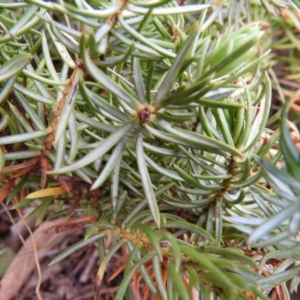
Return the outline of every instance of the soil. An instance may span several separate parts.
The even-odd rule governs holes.
[[[121,280],[121,275],[119,275],[111,281],[107,282],[108,278],[116,269],[119,265],[119,258],[118,253],[113,257],[108,265],[108,269],[98,291],[98,295],[95,295],[95,280],[97,272],[99,268],[99,261],[97,245],[93,244],[84,247],[74,253],[56,264],[48,266],[52,259],[69,247],[84,238],[84,230],[80,229],[58,234],[44,234],[43,230],[51,225],[51,222],[46,222],[36,229],[32,230],[34,235],[37,249],[42,276],[41,277],[40,294],[44,300],[108,300],[113,299]],[[9,267],[0,281],[0,300],[33,300],[38,299],[35,291],[38,281],[38,274],[34,257],[34,252],[32,248],[32,240],[24,228],[17,228],[22,232],[24,239],[28,236],[24,244],[15,241],[20,237],[14,237],[16,224],[9,224],[9,219],[3,210],[0,214],[0,243],[6,247],[14,249],[16,254],[11,253],[10,257],[2,258],[0,255],[0,264],[4,265],[7,260],[11,260]],[[34,227],[31,221],[31,227]]]

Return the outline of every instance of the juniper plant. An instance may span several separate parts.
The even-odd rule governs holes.
[[[283,108],[280,128],[276,129],[279,113],[269,119],[273,87],[284,102],[283,91],[271,68],[276,60],[276,53],[270,54],[271,41],[269,31],[276,25],[290,33],[287,23],[299,33],[298,9],[293,1],[262,2],[238,1],[204,2],[188,1],[178,3],[172,0],[152,1],[27,1],[2,3],[0,49],[1,113],[0,162],[2,181],[1,200],[18,208],[30,206],[35,208],[29,217],[37,216],[37,224],[48,218],[68,216],[68,221],[47,231],[53,233],[72,228],[86,227],[86,238],[55,257],[52,264],[62,260],[75,251],[93,242],[98,244],[101,265],[95,281],[101,283],[109,260],[122,246],[127,248],[126,262],[118,272],[123,272],[123,280],[114,299],[132,299],[129,281],[144,282],[144,300],[150,295],[155,299],[266,299],[273,292],[289,297],[285,282],[293,277],[292,288],[298,286],[299,260],[299,156],[286,127],[288,101]],[[110,234],[117,240],[112,249],[105,249],[104,241]],[[70,207],[56,199],[73,196]],[[286,171],[279,170],[277,165],[284,159]],[[281,35],[277,44],[286,45],[285,37]]]

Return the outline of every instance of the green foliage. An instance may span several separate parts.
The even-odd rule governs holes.
[[[171,0],[136,2],[82,1],[55,2],[29,0],[22,3],[2,3],[0,47],[0,98],[1,108],[0,167],[3,180],[1,200],[13,201],[16,208],[32,205],[39,222],[48,217],[72,215],[73,219],[49,231],[55,232],[83,226],[87,227],[86,239],[77,243],[56,257],[53,264],[93,241],[98,241],[101,264],[97,277],[102,280],[109,260],[125,244],[129,253],[123,271],[124,277],[115,299],[130,299],[129,283],[133,277],[145,281],[145,294],[150,293],[160,299],[267,299],[272,288],[279,285],[287,296],[285,282],[293,277],[293,288],[298,284],[299,258],[298,232],[299,228],[299,153],[289,135],[285,122],[288,106],[283,106],[279,131],[266,127],[278,120],[279,113],[269,119],[273,88],[284,102],[284,92],[271,68],[277,60],[276,52],[270,53],[274,36],[278,39],[275,44],[295,53],[299,47],[290,29],[300,32],[299,11],[293,1],[277,2],[222,1],[218,3],[196,3],[189,1],[182,6]],[[111,234],[118,242],[105,253],[103,240]],[[58,199],[62,196],[75,198],[69,208],[60,205]],[[269,35],[268,29],[277,33],[278,28],[284,29],[293,46],[281,35]],[[263,20],[271,26],[266,28],[255,20]],[[287,169],[275,168],[284,161]],[[288,17],[280,19],[284,12]]]

